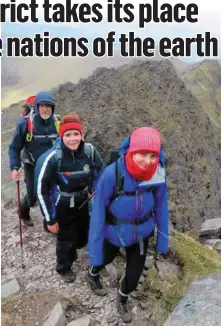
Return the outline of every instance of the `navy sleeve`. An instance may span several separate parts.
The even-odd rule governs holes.
[[[19,169],[21,167],[21,163],[20,154],[22,149],[23,149],[25,142],[25,138],[27,126],[27,122],[25,118],[21,118],[19,121],[19,123],[17,124],[13,138],[9,146],[9,154],[10,168],[11,170],[15,169]]]
[[[55,180],[56,176],[56,166],[55,168],[56,162],[54,157],[55,153],[55,150],[50,150],[45,153],[39,157],[36,164],[35,171],[35,187],[37,194],[38,199],[44,216],[48,224],[53,224],[56,222],[54,216],[54,208],[53,203],[51,199],[51,194],[52,180]]]
[[[157,252],[161,254],[165,254],[168,252],[169,236],[169,217],[168,200],[168,196],[167,183],[158,186],[157,189],[156,193],[154,194],[155,202],[154,213],[156,221],[157,229]]]
[[[110,203],[109,199],[113,193],[116,184],[115,171],[115,165],[111,165],[106,168],[101,175],[97,183],[96,192],[93,203],[91,216],[90,220],[89,237],[88,250],[89,248],[89,261],[90,265],[95,266],[99,266],[103,264],[103,252],[104,230],[106,222],[106,208]]]

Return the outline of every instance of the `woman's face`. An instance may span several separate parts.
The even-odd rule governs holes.
[[[142,169],[147,169],[145,168],[151,167],[155,164],[157,159],[157,155],[154,153],[135,153],[133,156],[134,163],[135,162],[138,166],[138,167]]]
[[[82,138],[82,137],[81,133],[77,130],[69,130],[65,132],[63,136],[63,141],[66,146],[70,149],[73,150],[77,150],[81,142]]]

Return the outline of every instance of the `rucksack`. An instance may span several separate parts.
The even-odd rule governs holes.
[[[56,153],[56,155],[55,153],[57,164],[57,172],[60,173],[61,173],[61,164],[63,157],[63,151],[61,147],[61,141],[60,141],[58,142],[57,143],[55,147]],[[84,142],[84,151],[88,158],[89,158],[92,168],[94,165],[94,146],[92,144]]]
[[[35,111],[36,107],[35,102],[36,97],[34,95],[29,97],[25,100],[25,103],[23,107],[24,109],[21,115],[22,116],[26,118],[27,122],[27,128],[26,141],[29,142],[31,141],[33,137],[34,127],[33,121],[36,113]],[[59,133],[60,120],[60,116],[58,115],[53,115],[54,123],[56,130],[57,133]]]

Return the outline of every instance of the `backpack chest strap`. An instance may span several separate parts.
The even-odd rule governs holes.
[[[49,139],[53,138],[57,138],[58,135],[56,134],[52,134],[38,135],[33,134],[33,138],[40,139],[47,138],[51,138]]]
[[[75,197],[81,197],[86,195],[87,193],[88,195],[88,187],[84,188],[83,190],[74,192],[69,192],[71,193],[62,191],[60,193],[61,196],[66,197],[70,199],[70,206],[71,208],[75,207]]]
[[[144,217],[138,220],[131,220],[133,219],[128,220],[124,220],[120,221],[110,212],[108,208],[106,210],[106,223],[109,224],[113,225],[128,224],[136,225],[136,226],[144,223],[151,217],[153,216],[152,211],[144,216]]]

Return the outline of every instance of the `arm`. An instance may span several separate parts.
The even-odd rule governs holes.
[[[168,200],[168,196],[167,183],[166,183],[159,185],[155,194],[154,195],[155,202],[154,213],[156,221],[157,229],[157,252],[161,254],[164,254],[168,252],[168,248],[169,224],[169,217]]]
[[[54,213],[52,204],[51,199],[51,193],[50,191],[52,186],[52,182],[50,182],[56,178],[56,170],[55,166],[56,162],[54,157],[55,153],[55,151],[50,150],[45,153],[39,157],[36,164],[35,171],[35,188],[39,202],[45,218],[48,224],[48,225],[52,225],[56,223],[56,221],[54,217]]]
[[[22,118],[18,124],[17,124],[13,138],[9,146],[9,151],[10,169],[13,170],[17,170],[21,167],[21,163],[20,154],[23,147],[24,147],[25,142],[26,126],[27,128],[26,119],[24,118]]]
[[[109,206],[109,199],[113,192],[115,185],[115,170],[114,172],[115,165],[111,166],[108,166],[103,172],[98,181],[96,190],[96,194],[94,198],[91,216],[90,220],[89,237],[89,264],[95,266],[99,266],[103,264],[103,252],[104,230],[106,222],[106,206]]]

